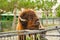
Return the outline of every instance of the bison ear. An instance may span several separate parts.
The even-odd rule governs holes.
[[[21,8],[21,10],[22,12],[26,10],[27,9]]]

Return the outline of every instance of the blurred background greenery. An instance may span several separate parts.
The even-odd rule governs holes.
[[[1,30],[3,31],[6,30],[7,32],[8,30],[12,30],[12,29],[15,30],[16,27],[16,24],[17,24],[18,12],[21,11],[21,10],[23,8],[24,10],[25,8],[29,8],[35,10],[39,18],[42,19],[40,20],[42,22],[42,24],[44,24],[44,26],[56,25],[55,20],[57,21],[58,20],[58,22],[60,22],[60,5],[58,4],[57,0],[0,0],[0,30]],[[46,24],[48,24],[48,20],[49,20],[49,22],[52,22],[52,24],[51,23],[49,23],[50,25],[46,25],[44,24],[46,22]],[[56,6],[56,3],[58,6],[56,8],[54,8]],[[60,24],[60,23],[57,23]],[[44,20],[44,19],[46,19]],[[51,20],[50,20],[51,19]],[[43,21],[42,20],[43,20]],[[45,20],[46,20],[46,21]],[[45,21],[45,22],[44,22]]]

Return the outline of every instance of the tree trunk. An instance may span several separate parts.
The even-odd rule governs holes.
[[[45,10],[44,12],[46,16],[46,26],[48,26],[48,11]]]
[[[14,8],[13,14],[14,14],[13,22],[12,27],[13,30],[15,30],[16,26],[16,12],[17,8]]]

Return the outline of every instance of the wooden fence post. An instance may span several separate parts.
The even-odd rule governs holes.
[[[18,40],[26,40],[26,35],[18,35]]]
[[[46,31],[45,32],[41,32],[40,35],[40,40],[47,40],[44,35],[46,34]],[[41,30],[45,30],[46,29],[39,29]]]
[[[53,25],[54,23],[54,17],[53,19]]]

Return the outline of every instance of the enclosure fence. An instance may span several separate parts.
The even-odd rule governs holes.
[[[46,25],[47,23],[48,26],[53,25],[60,25],[60,18],[47,18],[49,19],[44,18],[40,18],[41,23],[44,25]],[[8,21],[10,20],[6,21],[0,21],[0,31],[4,31],[5,30],[9,31],[12,30],[12,25],[13,21]],[[16,23],[17,25],[17,22]]]
[[[53,24],[58,25],[60,25],[60,18],[40,18],[40,22],[41,21],[43,25],[47,25],[45,24],[50,25],[55,25]]]
[[[25,36],[26,38],[23,37],[23,39],[21,37],[20,40],[31,40],[31,39],[34,40],[48,40],[48,39],[44,37],[48,36],[52,37],[50,36],[56,37],[60,37],[60,34],[59,35],[55,34],[57,35],[47,35],[44,33],[50,31],[55,30],[59,30],[60,28],[56,28],[58,27],[54,28],[42,30],[41,29],[39,30],[24,30],[16,31],[4,32],[0,32],[0,40],[19,40],[18,38],[19,34],[21,36]],[[29,36],[32,35],[32,37]],[[60,33],[60,31],[58,32]],[[42,36],[42,37],[41,38],[41,36]]]

